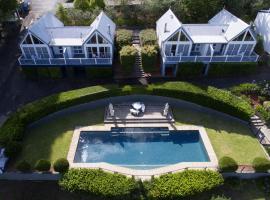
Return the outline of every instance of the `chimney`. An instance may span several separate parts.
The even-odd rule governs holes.
[[[167,23],[165,23],[164,32],[164,33],[168,32],[167,27]]]

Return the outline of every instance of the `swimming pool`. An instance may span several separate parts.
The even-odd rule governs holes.
[[[209,162],[210,160],[198,130],[168,130],[168,128],[153,128],[149,127],[141,128],[134,128],[131,127],[127,128],[112,128],[111,131],[80,131],[79,140],[77,146],[73,162],[76,163],[99,163],[103,162],[128,168],[141,170],[152,169],[166,166],[183,162]]]

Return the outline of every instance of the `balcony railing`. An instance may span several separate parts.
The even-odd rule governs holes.
[[[112,63],[112,58],[44,58],[31,58],[31,59],[21,56],[18,60],[21,66],[22,65],[111,65]]]
[[[206,63],[215,62],[257,62],[257,61],[259,57],[256,53],[252,53],[252,54],[248,56],[244,55],[234,55],[236,56],[228,55],[223,55],[205,56],[166,56],[163,52],[163,57],[164,61],[168,64],[175,64],[181,62],[202,62]]]

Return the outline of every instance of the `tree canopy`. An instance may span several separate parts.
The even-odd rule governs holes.
[[[17,2],[17,0],[0,0],[0,21],[1,21],[5,19],[11,15],[16,9],[18,5]]]

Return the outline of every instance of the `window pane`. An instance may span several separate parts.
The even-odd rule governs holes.
[[[169,41],[178,41],[179,32],[176,33],[176,34],[169,39]]]
[[[185,34],[183,33],[185,32],[181,32],[180,41],[189,41]]]
[[[239,36],[235,39],[232,41],[242,41],[245,33],[243,33],[243,34]]]
[[[248,32],[245,38],[245,41],[254,41],[254,40],[249,31]]]
[[[39,40],[39,39],[32,35],[32,37],[34,44],[42,44],[44,43]]]
[[[32,44],[32,41],[29,34],[24,41],[23,44]]]

